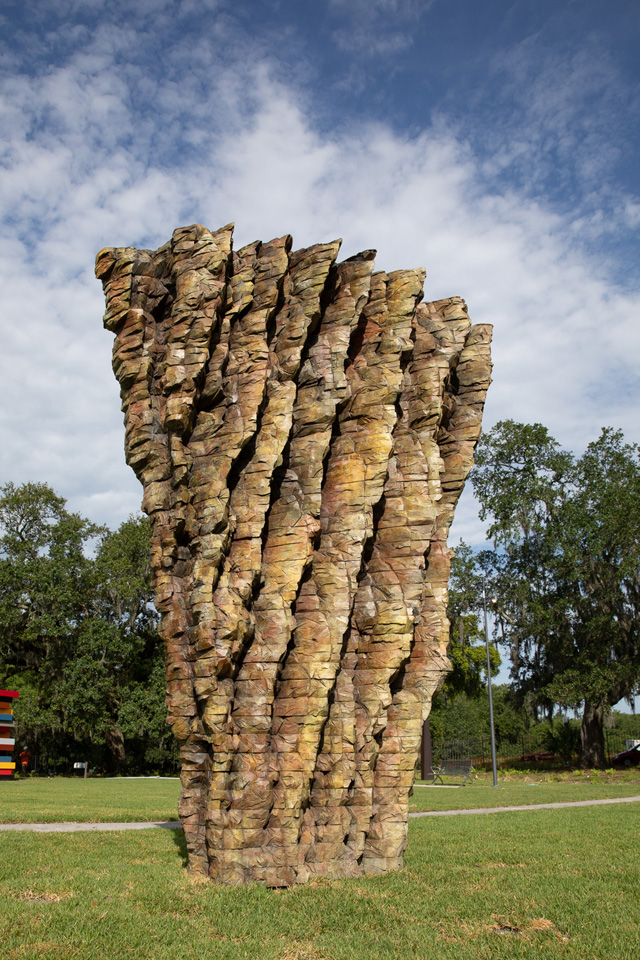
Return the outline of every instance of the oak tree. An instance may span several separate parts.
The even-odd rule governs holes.
[[[629,698],[640,688],[640,451],[637,445],[626,443],[621,432],[606,428],[579,458],[560,448],[544,426],[520,424],[509,420],[500,422],[479,442],[472,482],[481,507],[481,517],[491,519],[488,534],[494,545],[489,555],[494,589],[499,599],[497,617],[506,638],[512,645],[512,677],[521,695],[552,712],[554,703],[582,709],[581,762],[585,767],[605,764],[603,724],[606,711],[624,697]]]
[[[172,739],[165,722],[164,691],[164,658],[156,627],[158,616],[153,604],[149,563],[149,520],[133,516],[112,532],[68,511],[64,500],[45,484],[29,483],[19,486],[8,484],[0,490],[0,685],[15,684],[21,691],[17,716],[21,738],[27,740],[32,753],[54,758],[89,759],[92,764],[116,771],[159,766],[172,758]]]

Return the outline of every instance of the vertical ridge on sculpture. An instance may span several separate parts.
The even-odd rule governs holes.
[[[155,594],[167,656],[167,703],[170,723],[180,745],[182,790],[179,807],[192,870],[229,884],[258,880],[274,886],[303,882],[314,874],[338,877],[400,868],[406,841],[409,799],[424,720],[448,666],[447,586],[450,554],[445,541],[472,460],[491,372],[489,326],[473,326],[460,298],[422,304],[424,270],[374,272],[374,250],[336,263],[340,241],[293,251],[290,236],[232,251],[232,225],[213,232],[195,225],[175,230],[171,241],[155,251],[116,248],[100,251],[95,266],[106,296],[105,326],[116,334],[113,366],[121,387],[127,459],[144,486],[143,507],[151,518]]]

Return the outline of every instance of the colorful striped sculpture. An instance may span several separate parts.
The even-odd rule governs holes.
[[[14,730],[13,701],[19,697],[18,691],[0,690],[0,777],[13,779],[16,765],[13,758],[13,753],[15,745]]]

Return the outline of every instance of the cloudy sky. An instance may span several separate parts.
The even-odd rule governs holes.
[[[605,424],[623,428],[629,440],[640,440],[638,359],[640,355],[638,252],[640,3],[633,0],[285,0],[3,0],[0,10],[1,235],[1,482],[47,481],[82,514],[115,527],[140,505],[141,490],[124,460],[119,393],[110,368],[112,335],[102,330],[103,294],[93,275],[94,256],[102,246],[133,245],[156,248],[180,225],[199,221],[212,229],[234,220],[237,245],[290,232],[297,246],[343,237],[342,256],[375,246],[379,268],[427,267],[426,299],[462,294],[475,321],[494,323],[494,379],[486,409],[486,426],[506,417],[544,423],[562,444],[580,452]],[[482,535],[467,494],[454,532],[474,542]]]

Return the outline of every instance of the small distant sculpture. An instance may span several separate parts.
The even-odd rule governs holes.
[[[232,224],[214,232],[195,225],[178,229],[158,251],[118,248],[101,250],[95,265],[106,295],[105,327],[116,335],[113,362],[125,413],[127,460],[144,486],[143,508],[151,519],[155,598],[166,648],[168,720],[180,745],[182,790],[179,806],[192,870],[228,884],[261,881],[274,887],[303,882],[313,876],[346,877],[401,868],[407,837],[408,807],[424,719],[448,669],[447,590],[450,556],[445,540],[471,463],[491,374],[489,325],[473,326],[460,297],[423,303],[423,269],[374,272],[374,250],[336,263],[340,240],[292,252],[291,236],[232,250]]]
[[[12,690],[0,690],[0,781],[14,779],[16,768],[16,763],[14,759],[15,741],[15,731],[14,708],[15,702],[19,697],[19,692]],[[26,772],[22,765],[22,753],[19,757],[20,768],[18,772]]]

